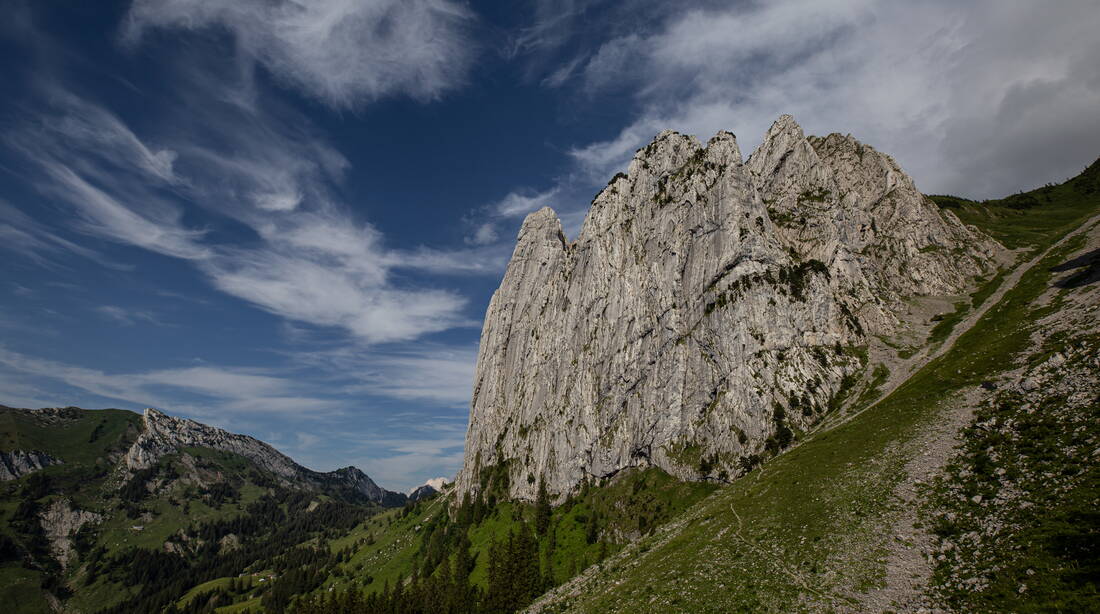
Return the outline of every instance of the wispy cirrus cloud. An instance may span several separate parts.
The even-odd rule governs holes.
[[[105,267],[117,270],[132,270],[132,266],[112,261],[96,251],[64,238],[56,231],[36,221],[14,206],[0,199],[0,249],[9,251],[11,256],[25,258],[37,265],[46,268],[58,268],[66,255],[73,255],[97,262]]]
[[[507,57],[523,64],[525,74],[545,87],[556,88],[574,76],[574,70],[592,54],[592,41],[602,41],[627,34],[647,31],[664,16],[683,11],[683,4],[645,0],[537,0],[524,4],[529,16],[526,24],[510,32],[501,51]]]
[[[201,260],[210,256],[210,250],[200,243],[204,230],[185,227],[181,220],[184,209],[172,200],[169,190],[182,184],[171,169],[176,153],[167,148],[153,149],[147,146],[113,114],[56,86],[45,86],[43,105],[2,137],[3,142],[29,166],[33,184],[45,195],[70,205],[76,214],[72,226],[74,230],[118,242],[135,245],[164,255],[191,260]],[[48,236],[40,227],[35,234],[41,237]]]
[[[432,99],[463,83],[476,51],[468,32],[475,17],[465,5],[447,0],[315,0],[310,2],[255,0],[240,0],[228,3],[215,0],[135,0],[122,31],[124,40],[134,46],[153,29],[217,29],[233,34],[236,52],[244,61],[261,65],[280,81],[338,108],[352,108],[390,95],[404,95],[424,100]]]
[[[387,484],[393,484],[396,489],[406,491],[443,472],[448,472],[448,479],[452,479],[462,465],[464,442],[464,427],[456,427],[453,434],[433,439],[429,433],[415,439],[403,440],[392,440],[384,439],[372,441],[367,444],[374,448],[388,454],[380,457],[365,458],[360,462],[370,476],[378,476],[378,480]]]
[[[103,305],[94,309],[101,315],[123,326],[131,326],[140,321],[159,326],[165,325],[150,312],[141,310],[128,309],[115,305]]]
[[[271,413],[291,413],[298,416],[319,415],[338,411],[344,404],[336,400],[302,393],[307,391],[302,384],[291,378],[274,375],[261,369],[202,366],[120,373],[110,373],[28,355],[0,346],[0,364],[5,378],[12,378],[15,374],[38,379],[56,381],[101,398],[163,408],[171,411],[184,410],[194,416],[209,416],[224,420],[233,414],[254,412]]]
[[[431,286],[399,271],[451,274],[497,273],[504,257],[494,249],[390,248],[381,233],[336,194],[350,164],[305,115],[270,95],[237,65],[227,65],[206,40],[163,69],[172,75],[175,95],[154,107],[171,122],[147,122],[143,135],[112,111],[59,85],[47,71],[34,82],[33,99],[1,141],[27,166],[21,171],[50,202],[69,206],[68,230],[192,262],[216,288],[281,317],[316,326],[339,328],[368,343],[399,341],[479,323],[465,314],[467,299],[452,289]],[[381,2],[216,2],[147,0],[134,3],[124,25],[124,38],[134,46],[152,35],[151,29],[223,29],[234,35],[243,64],[259,63],[288,83],[335,106],[355,106],[390,94],[430,99],[461,82],[473,49],[463,30],[472,18],[465,8],[446,1]],[[0,226],[11,247],[22,246],[41,265],[47,246],[57,250],[63,239],[44,228]],[[252,232],[243,240],[224,231],[236,223]],[[187,215],[196,207],[204,209],[204,216]]]
[[[375,353],[353,345],[344,345],[309,351],[297,351],[287,357],[302,365],[321,368],[326,373],[341,374],[336,382],[340,390],[348,394],[364,394],[408,401],[427,401],[457,408],[465,408],[469,405],[478,349],[476,344],[460,346],[433,344],[419,344],[415,346],[389,347]]]
[[[368,344],[406,340],[456,327],[474,326],[479,323],[465,315],[466,297],[448,289],[412,286],[396,282],[393,271],[403,269],[445,273],[489,273],[498,270],[500,255],[486,250],[390,249],[379,231],[354,216],[350,207],[332,194],[349,164],[305,119],[280,106],[227,103],[195,118],[177,134],[159,134],[157,147],[135,134],[123,121],[105,109],[52,86],[46,97],[53,102],[6,136],[6,144],[20,153],[31,169],[28,174],[42,193],[72,207],[72,230],[193,262],[216,288],[282,317],[318,326],[342,328]],[[249,228],[255,240],[226,242],[212,239],[207,228],[185,224],[184,211],[195,206]],[[224,87],[215,77],[193,75],[192,91]],[[48,236],[10,228],[17,240],[46,242]],[[195,135],[212,135],[196,141]]]
[[[438,416],[415,413],[399,413],[387,417],[384,423],[358,434],[319,431],[326,441],[339,441],[348,449],[361,451],[361,455],[353,461],[377,481],[392,489],[406,491],[442,474],[452,478],[462,465],[466,426],[465,419],[450,419]],[[304,448],[299,452],[306,458],[317,449]],[[288,442],[288,448],[295,449],[295,442]]]

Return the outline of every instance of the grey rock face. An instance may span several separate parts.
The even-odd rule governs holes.
[[[130,470],[146,469],[153,466],[164,456],[185,447],[202,447],[233,453],[249,459],[258,466],[283,479],[286,484],[315,490],[332,489],[349,489],[374,502],[392,504],[395,497],[403,501],[404,496],[381,488],[359,469],[348,467],[330,472],[316,472],[301,466],[271,446],[248,436],[231,433],[190,420],[172,417],[149,407],[143,415],[143,430],[126,454],[123,463]]]
[[[124,459],[128,468],[132,470],[151,468],[164,455],[173,453],[182,447],[204,447],[234,453],[247,458],[268,471],[286,478],[296,477],[302,468],[289,458],[268,445],[250,437],[231,433],[190,420],[173,417],[149,407],[143,414],[143,431],[132,445]]]
[[[577,240],[569,243],[554,212],[546,207],[525,219],[507,272],[488,309],[481,338],[464,465],[456,480],[458,495],[478,493],[488,466],[507,464],[510,496],[533,500],[540,476],[554,495],[568,494],[587,478],[607,476],[630,466],[657,466],[683,479],[733,478],[764,449],[818,420],[839,392],[845,377],[863,368],[855,348],[867,344],[867,334],[890,330],[898,320],[891,309],[909,295],[963,292],[998,246],[929,203],[891,159],[845,136],[807,140],[789,115],[777,121],[759,148],[744,164],[734,135],[722,131],[703,147],[696,139],[666,130],[635,156],[627,174],[618,174],[594,200]]]
[[[425,484],[415,489],[407,496],[410,501],[417,501],[437,493],[438,491],[430,485]]]
[[[40,512],[40,523],[50,545],[53,555],[61,564],[63,568],[68,566],[74,554],[72,538],[85,524],[101,522],[102,518],[101,514],[73,508],[68,499],[61,498],[55,500],[44,510]]]
[[[31,451],[14,450],[9,452],[0,452],[0,481],[12,480],[54,464],[61,464],[61,461],[41,452]]]
[[[350,466],[326,473],[314,472],[303,468],[310,480],[318,480],[323,483],[327,483],[338,488],[347,488],[364,496],[369,500],[387,505],[399,505],[403,503],[405,498],[403,494],[386,490],[375,484],[369,476],[356,467]]]
[[[844,294],[868,332],[891,334],[899,323],[895,314],[901,310],[900,300],[910,296],[956,294],[970,286],[973,278],[986,272],[1003,250],[995,241],[963,225],[951,211],[942,211],[918,191],[914,183],[890,157],[849,136],[805,137],[791,116],[785,115],[776,121],[746,166],[783,241],[805,258],[813,258],[829,264],[833,286]]]

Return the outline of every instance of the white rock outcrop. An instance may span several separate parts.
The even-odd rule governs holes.
[[[546,207],[525,219],[508,269],[488,308],[481,339],[463,468],[457,478],[457,495],[478,494],[493,467],[509,476],[509,496],[533,500],[541,477],[555,496],[569,493],[588,477],[604,477],[630,466],[657,466],[683,479],[732,478],[794,428],[807,428],[825,413],[847,377],[863,369],[856,347],[866,345],[869,334],[889,333],[898,323],[897,307],[910,295],[961,293],[984,271],[999,246],[927,201],[892,159],[848,137],[805,138],[792,117],[781,117],[746,163],[732,134],[722,131],[704,146],[692,137],[666,131],[635,155],[627,173],[615,176],[593,202],[576,241],[568,241],[554,212]]]
[[[45,509],[40,512],[40,522],[44,533],[50,544],[52,554],[64,568],[68,567],[75,553],[71,538],[76,535],[85,524],[92,523],[98,523],[103,519],[100,514],[93,512],[74,508],[69,500],[65,498],[60,498],[52,501]]]

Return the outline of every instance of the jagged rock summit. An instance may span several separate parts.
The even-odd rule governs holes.
[[[435,494],[443,490],[449,482],[448,478],[439,477],[427,480],[424,484],[409,491],[408,495],[408,499],[412,501],[417,501]]]
[[[173,417],[148,407],[143,413],[143,430],[124,456],[123,463],[130,471],[151,468],[164,455],[173,453],[184,447],[203,447],[240,455],[282,479],[288,484],[313,490],[322,490],[327,488],[348,489],[373,502],[391,505],[403,503],[405,495],[380,488],[364,473],[356,467],[347,467],[330,472],[318,472],[303,467],[268,444],[247,436],[231,433],[190,420]]]
[[[482,333],[463,468],[457,478],[458,497],[483,491],[494,476],[506,475],[508,495],[533,500],[540,478],[557,497],[568,493],[589,477],[605,477],[629,466],[657,466],[683,479],[731,479],[788,442],[794,430],[807,430],[838,402],[847,380],[867,367],[864,349],[877,335],[890,334],[902,323],[904,303],[913,296],[960,294],[972,286],[975,276],[988,272],[1001,247],[929,201],[891,158],[847,136],[805,137],[791,116],[782,116],[746,162],[732,133],[720,132],[704,146],[693,137],[666,130],[634,156],[627,173],[616,175],[594,200],[576,241],[568,242],[556,214],[547,207],[527,216],[503,280],[489,305]]]

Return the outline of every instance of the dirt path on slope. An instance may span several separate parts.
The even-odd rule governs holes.
[[[928,558],[933,550],[932,536],[924,528],[917,528],[918,488],[940,474],[955,452],[962,429],[972,421],[976,408],[982,397],[982,391],[976,387],[964,390],[947,401],[947,407],[922,433],[912,444],[917,453],[904,467],[904,478],[895,488],[893,494],[897,501],[899,510],[886,531],[885,585],[862,594],[847,595],[860,605],[853,607],[842,607],[839,611],[849,613],[871,613],[894,612],[898,614],[937,613],[941,611],[927,598],[926,590],[930,582],[933,569],[932,561]]]
[[[892,521],[887,532],[884,586],[863,594],[851,595],[860,605],[852,608],[841,608],[841,612],[864,613],[895,612],[899,614],[934,613],[941,611],[929,601],[926,594],[934,564],[928,557],[932,550],[932,536],[924,529],[917,527],[918,487],[940,474],[957,447],[962,429],[973,420],[974,413],[983,396],[981,388],[971,387],[960,391],[947,401],[944,409],[915,442],[917,453],[904,467],[904,477],[893,492],[899,511]],[[886,398],[921,367],[949,351],[961,335],[971,328],[1019,282],[1021,278],[1051,252],[1077,236],[1092,231],[1100,222],[1098,214],[1007,275],[999,288],[972,314],[958,325],[939,347],[926,349],[915,357],[902,378],[887,389],[879,400],[825,429],[831,430],[873,407]]]

